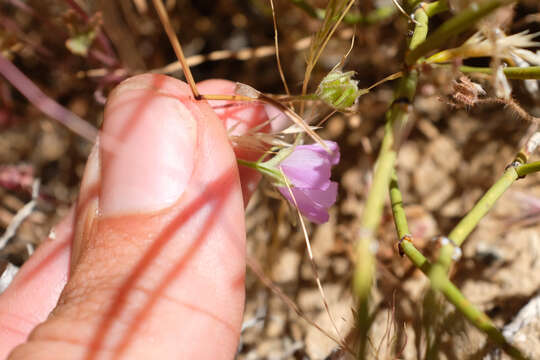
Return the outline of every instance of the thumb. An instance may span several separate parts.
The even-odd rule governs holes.
[[[124,358],[133,359],[164,358],[195,358],[228,359],[234,356],[241,323],[244,297],[244,219],[242,195],[235,158],[223,126],[206,102],[194,102],[186,83],[170,78],[156,75],[143,75],[126,81],[112,94],[106,108],[104,127],[97,154],[92,156],[85,175],[75,234],[70,278],[55,309],[46,322],[36,328],[27,342],[12,353],[11,359],[37,358],[64,359]]]

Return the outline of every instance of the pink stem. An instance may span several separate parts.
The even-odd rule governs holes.
[[[0,54],[0,73],[20,92],[33,104],[44,113],[50,117],[58,121],[74,132],[92,142],[94,142],[98,132],[96,128],[69,110],[59,104],[49,97],[12,63]]]

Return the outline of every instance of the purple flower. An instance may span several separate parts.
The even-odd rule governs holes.
[[[340,155],[337,143],[330,141],[324,141],[332,153],[328,153],[320,144],[304,145],[296,146],[292,153],[285,158],[279,165],[291,185],[291,190],[301,213],[311,221],[320,224],[327,222],[329,218],[328,208],[335,203],[337,196],[337,183],[330,181],[331,171],[332,166],[339,162]],[[281,186],[277,188],[281,193],[289,202],[294,203],[289,190],[286,186]]]

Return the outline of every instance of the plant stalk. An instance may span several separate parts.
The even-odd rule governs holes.
[[[499,7],[510,4],[516,0],[489,0],[473,6],[470,6],[465,10],[461,12],[444,23],[431,35],[427,38],[418,46],[410,51],[406,56],[406,64],[410,66],[414,65],[419,59],[443,45],[452,37],[459,34],[473,26],[481,19],[494,11]]]
[[[540,66],[532,66],[528,67],[509,67],[503,68],[503,72],[508,79],[520,79],[524,80],[531,79],[540,79]],[[482,67],[460,66],[459,70],[465,73],[478,73],[483,74],[492,75],[492,68]]]
[[[456,286],[452,283],[444,271],[437,274],[437,265],[432,264],[413,244],[410,240],[408,225],[403,206],[402,196],[399,187],[396,173],[394,170],[389,188],[391,202],[395,225],[400,239],[400,248],[416,267],[420,269],[432,282],[432,287],[442,293],[448,301],[476,327],[487,335],[489,339],[498,345],[509,355],[516,359],[526,359],[519,349],[508,343],[500,331],[486,314],[476,308],[473,304],[469,302]],[[524,172],[536,169],[540,170],[540,162],[534,166],[529,166]]]
[[[397,154],[396,136],[407,122],[409,106],[415,95],[418,76],[417,70],[412,70],[404,75],[400,80],[395,91],[393,103],[386,114],[386,121],[383,140],[376,164],[372,186],[369,192],[362,218],[358,241],[355,248],[356,262],[353,283],[353,291],[357,301],[357,327],[359,331],[359,346],[358,359],[364,359],[370,323],[369,310],[369,297],[375,272],[375,258],[373,252],[375,234],[381,219],[387,190],[389,185]],[[412,49],[424,40],[427,33],[428,16],[421,7],[415,13],[416,25],[408,47]]]

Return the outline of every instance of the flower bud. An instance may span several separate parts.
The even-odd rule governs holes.
[[[332,70],[321,82],[317,88],[316,95],[322,100],[332,107],[339,110],[345,110],[351,107],[356,101],[358,97],[368,92],[367,90],[358,88],[358,81],[352,79],[354,73],[353,71],[343,72],[340,70]]]

